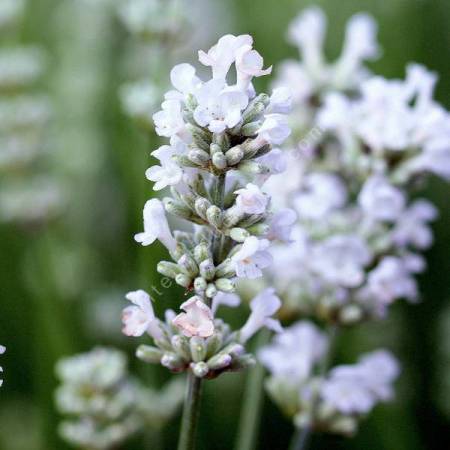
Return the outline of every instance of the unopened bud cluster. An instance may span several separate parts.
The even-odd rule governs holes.
[[[103,450],[112,449],[134,434],[149,427],[158,427],[173,416],[181,403],[183,395],[183,386],[178,382],[169,384],[158,392],[142,386],[128,375],[125,355],[117,350],[105,348],[97,348],[89,352],[60,360],[57,365],[56,372],[61,383],[56,392],[55,401],[59,412],[67,417],[60,425],[59,430],[62,437],[76,447]]]

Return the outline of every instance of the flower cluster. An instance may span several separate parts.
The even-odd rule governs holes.
[[[340,57],[332,63],[327,62],[324,52],[324,44],[326,29],[326,17],[319,7],[310,7],[298,15],[289,27],[287,37],[289,41],[298,48],[302,61],[288,60],[280,64],[279,75],[275,85],[287,86],[292,94],[294,104],[300,107],[293,109],[292,118],[295,124],[294,133],[298,131],[306,131],[311,125],[311,118],[322,95],[330,91],[342,91],[349,92],[358,87],[361,81],[367,78],[368,72],[363,63],[377,58],[380,52],[376,39],[377,25],[369,15],[362,13],[354,15],[349,21],[347,25],[344,44]]]
[[[285,153],[287,177],[270,179],[267,189],[271,192],[273,201],[280,206],[293,208],[299,218],[294,228],[292,245],[277,248],[275,254],[274,277],[285,301],[286,311],[309,314],[331,322],[350,324],[363,320],[385,316],[389,305],[399,299],[415,300],[419,294],[414,275],[424,270],[425,263],[420,253],[432,244],[431,222],[438,213],[431,203],[423,199],[410,200],[411,191],[426,175],[433,174],[450,179],[450,114],[432,99],[436,77],[420,65],[409,65],[406,80],[389,80],[373,75],[359,64],[362,59],[375,55],[378,47],[374,40],[375,24],[366,16],[357,15],[349,21],[347,36],[357,34],[359,38],[347,38],[343,55],[331,72],[321,63],[317,73],[326,73],[326,78],[305,96],[294,96],[294,109],[308,118],[293,125],[296,138]],[[292,25],[303,51],[302,69],[310,74],[312,61],[321,60],[313,50],[321,48],[323,23],[322,14],[315,8],[304,13]],[[343,59],[357,78],[348,85],[336,84],[329,76],[343,64]],[[300,87],[304,78],[291,76]],[[315,131],[311,136],[305,129],[305,123]],[[316,27],[316,32],[307,32],[308,27]],[[282,71],[279,82],[286,81]]]
[[[0,345],[0,355],[5,353],[6,349],[4,346]],[[3,383],[3,379],[0,379],[0,387],[1,387]],[[4,372],[3,371],[3,369],[0,365],[0,373]]]
[[[171,72],[171,81],[174,89],[165,94],[162,110],[153,115],[157,133],[170,139],[170,145],[163,145],[151,154],[160,162],[146,171],[147,179],[155,182],[154,190],[170,187],[171,197],[149,200],[144,207],[144,231],[134,238],[143,245],[150,245],[157,239],[167,248],[173,261],[161,261],[156,268],[160,273],[173,279],[188,292],[194,291],[195,295],[180,306],[185,312],[175,317],[169,311],[165,324],[154,317],[149,296],[143,290],[128,294],[128,299],[136,305],[124,310],[124,333],[138,336],[149,331],[159,349],[148,349],[147,358],[177,371],[191,368],[199,376],[214,376],[221,372],[246,365],[250,360],[242,344],[263,325],[278,331],[279,323],[271,318],[281,304],[271,289],[264,291],[251,302],[251,315],[239,333],[233,332],[215,316],[218,304],[238,305],[239,299],[233,293],[238,278],[254,279],[262,276],[262,270],[271,264],[272,258],[268,249],[274,239],[288,240],[293,219],[291,210],[283,210],[276,214],[270,212],[270,197],[260,188],[270,175],[283,170],[279,163],[281,151],[273,146],[282,143],[289,135],[285,114],[289,108],[289,97],[281,87],[271,95],[256,94],[252,84],[252,78],[270,73],[270,69],[264,69],[262,57],[252,47],[252,37],[225,35],[207,53],[199,51],[200,62],[212,69],[212,78],[203,82],[196,74],[195,68],[188,64],[176,65]],[[191,223],[191,228],[172,232],[166,217],[166,212]],[[236,70],[236,82],[228,85],[227,76],[233,63]]]
[[[58,410],[69,418],[60,424],[60,433],[63,438],[77,447],[104,450],[113,448],[132,435],[148,426],[157,427],[166,422],[178,410],[183,394],[183,386],[179,383],[171,383],[163,391],[158,392],[145,388],[129,377],[126,367],[126,358],[124,354],[116,350],[104,348],[97,348],[89,352],[60,360],[56,368],[57,375],[62,384],[57,390],[55,399]]]
[[[302,321],[296,323],[274,338],[273,343],[261,349],[258,355],[262,363],[267,367],[271,374],[266,383],[267,390],[273,399],[287,415],[293,418],[296,425],[300,427],[309,427],[315,430],[350,435],[356,431],[358,424],[378,403],[390,400],[393,396],[392,385],[399,374],[399,368],[396,360],[387,350],[379,350],[362,356],[356,364],[337,366],[325,373],[321,373],[321,366],[328,350],[328,337],[310,322]]]
[[[55,213],[61,203],[61,196],[55,181],[43,174],[37,174],[45,156],[45,131],[51,115],[51,108],[47,97],[35,91],[34,87],[44,72],[45,58],[40,48],[11,45],[0,48],[0,186],[0,222],[39,222]],[[0,23],[11,14],[9,27],[17,26],[17,20],[23,10],[24,2],[7,2],[3,2],[0,11]]]
[[[265,327],[278,332],[282,330],[279,322],[271,317],[279,308],[281,303],[274,293],[269,287],[250,302],[251,313],[243,327],[238,331],[232,332],[229,326],[221,319],[214,317],[220,305],[235,307],[241,303],[238,295],[219,292],[213,297],[211,308],[204,302],[204,298],[195,295],[181,305],[182,312],[177,315],[171,310],[166,310],[165,322],[155,317],[149,295],[144,291],[129,292],[126,297],[134,304],[123,311],[124,334],[131,336],[140,336],[147,332],[153,339],[155,346],[140,345],[137,350],[137,357],[148,363],[160,364],[175,372],[190,370],[199,378],[214,378],[226,371],[239,371],[254,363],[253,357],[245,351],[245,344],[260,328]]]

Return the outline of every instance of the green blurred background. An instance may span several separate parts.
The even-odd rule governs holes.
[[[128,352],[133,372],[155,387],[169,375],[163,370],[150,370],[132,357],[136,341],[121,336],[119,315],[125,292],[138,288],[148,289],[160,282],[154,265],[164,253],[161,247],[141,248],[132,241],[133,234],[141,229],[141,212],[144,201],[152,195],[151,184],[145,181],[144,172],[149,165],[149,152],[159,145],[157,137],[146,135],[122,113],[117,93],[126,76],[122,63],[127,51],[127,35],[112,15],[73,18],[67,5],[75,0],[31,0],[28,6],[20,42],[43,45],[48,53],[49,68],[41,86],[51,97],[55,109],[49,144],[55,150],[47,169],[58,174],[67,194],[66,207],[58,218],[42,226],[0,225],[0,342],[9,349],[1,359],[5,382],[0,391],[0,450],[62,450],[68,448],[57,436],[56,428],[59,418],[53,407],[54,363],[61,356],[88,350],[96,345],[114,345]],[[422,302],[416,305],[396,304],[388,321],[345,332],[339,339],[336,361],[352,361],[359,352],[383,345],[393,349],[404,366],[395,403],[379,406],[354,439],[317,436],[311,444],[314,449],[412,450],[445,448],[450,438],[450,233],[449,186],[434,179],[425,193],[437,206],[441,213],[434,225],[435,245],[427,254],[428,270],[420,279]],[[450,109],[450,4],[448,0],[334,0],[310,2],[294,0],[215,0],[227,14],[230,28],[211,32],[210,45],[225,31],[253,34],[258,49],[268,65],[289,57],[297,57],[296,50],[284,42],[287,25],[302,7],[312,4],[323,6],[329,20],[327,46],[330,56],[338,55],[346,21],[354,12],[369,11],[379,22],[379,40],[384,51],[382,58],[370,67],[387,77],[403,77],[405,64],[413,60],[440,74],[436,98]],[[199,433],[199,449],[228,450],[233,447],[245,374],[235,374],[208,383],[202,406],[202,421]],[[257,449],[286,449],[293,428],[269,400],[265,399],[261,430]],[[175,448],[178,418],[164,430],[163,446],[167,449]],[[159,304],[160,310],[178,305],[179,291],[175,288],[166,291]],[[124,449],[144,448],[138,439],[124,445]],[[195,19],[208,25],[208,16]],[[242,317],[231,318],[240,323]]]

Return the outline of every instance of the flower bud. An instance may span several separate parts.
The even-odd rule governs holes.
[[[269,144],[265,144],[256,152],[255,157],[256,158],[258,158],[268,153],[272,150],[272,146]]]
[[[192,111],[198,106],[198,103],[196,97],[191,93],[190,93],[185,96],[185,103],[186,107]]]
[[[196,277],[194,281],[194,288],[197,293],[201,293],[206,290],[207,286],[207,281],[202,277]]]
[[[176,354],[180,356],[188,362],[191,358],[190,351],[190,347],[187,338],[183,336],[177,334],[177,335],[172,336],[171,341],[172,347]]]
[[[210,153],[212,156],[216,153],[218,153],[223,154],[223,153],[222,149],[220,145],[216,143],[211,143],[210,148]]]
[[[200,263],[206,259],[210,257],[209,248],[207,243],[203,242],[199,244],[194,248],[194,257],[197,263]]]
[[[188,124],[196,125],[196,122],[193,113],[193,111],[185,108],[185,109],[182,110],[182,116],[185,123],[190,123]]]
[[[206,198],[200,197],[196,199],[194,206],[194,208],[198,215],[202,218],[206,220],[206,213],[207,209],[211,206],[211,204]]]
[[[216,276],[222,278],[228,278],[233,277],[235,276],[235,272],[234,265],[231,260],[231,259],[228,258],[225,260],[220,264],[216,267]]]
[[[235,227],[230,230],[229,235],[234,241],[239,242],[244,242],[246,238],[250,236],[250,233],[246,230],[242,228]]]
[[[205,291],[205,295],[206,297],[211,299],[217,294],[217,290],[216,286],[212,283],[209,283]]]
[[[193,209],[194,207],[195,200],[195,196],[191,194],[181,194],[177,193],[175,189],[172,189],[176,192],[172,192],[172,190],[171,188],[172,196],[175,197],[178,195],[180,199],[183,203],[185,203],[188,208]]]
[[[252,101],[248,108],[244,112],[242,116],[243,118],[243,122],[244,126],[249,123],[254,121],[257,117],[258,118],[264,113],[266,106],[263,102],[259,101]],[[259,98],[255,99],[256,100]]]
[[[187,289],[191,286],[192,279],[188,276],[180,273],[175,278],[176,283],[183,287]]]
[[[157,271],[161,274],[170,278],[175,278],[180,272],[180,267],[176,264],[172,262],[166,261],[160,261],[157,265]]]
[[[191,364],[190,368],[191,366],[192,371],[196,377],[201,378],[202,378],[207,375],[209,371],[209,367],[208,366],[205,362],[201,361],[202,362],[192,363]]]
[[[267,144],[268,143],[262,140],[253,138],[254,139],[250,138],[245,141],[245,142],[241,144],[241,146],[244,152],[244,157],[247,158],[252,158],[261,148]]]
[[[264,218],[264,214],[253,214],[249,216],[248,216],[244,219],[238,223],[239,227],[247,228],[252,226],[263,219]]]
[[[183,369],[184,368],[186,364],[184,360],[179,356],[174,353],[167,352],[162,356],[161,361],[161,365],[170,369],[171,370],[175,371],[179,371]]]
[[[236,146],[228,150],[225,155],[227,162],[229,166],[233,166],[237,164],[242,160],[244,156],[244,152],[240,146]]]
[[[207,191],[205,186],[205,182],[203,177],[199,172],[192,180],[190,183],[190,186],[193,192],[195,192],[198,196],[205,197],[207,196]]]
[[[202,261],[199,266],[201,276],[207,280],[211,280],[214,278],[215,274],[215,267],[213,262],[212,259],[207,259],[203,261]]]
[[[214,205],[212,205],[207,209],[207,213],[206,213],[208,221],[212,225],[216,228],[220,228],[222,224],[222,214],[220,208]]]
[[[163,352],[158,348],[146,345],[141,345],[137,348],[136,353],[136,357],[147,363],[152,363],[159,364],[163,355]]]
[[[202,150],[208,152],[211,140],[211,134],[206,131],[190,123],[185,126],[191,134],[194,142],[197,147]]]
[[[225,155],[221,152],[217,152],[212,155],[212,161],[214,166],[218,169],[222,170],[226,168],[227,166],[227,159]]]
[[[209,358],[216,354],[217,352],[220,348],[222,344],[223,340],[223,336],[220,332],[215,332],[213,335],[208,338],[206,342],[207,346],[207,357]]]
[[[154,343],[160,348],[166,351],[172,352],[173,349],[172,346],[171,342],[167,339],[167,336],[164,336],[159,339],[154,339]]]
[[[210,157],[208,153],[203,150],[199,149],[190,149],[188,153],[188,157],[190,161],[199,166],[206,166],[210,159]]]
[[[240,220],[242,220],[245,215],[238,210],[237,207],[231,207],[224,212],[223,219],[223,224],[224,228],[230,228],[237,224]]]
[[[203,361],[205,358],[207,353],[207,349],[206,344],[204,339],[198,336],[194,336],[190,338],[189,346],[192,359],[195,362]]]
[[[229,138],[227,134],[228,133],[214,133],[213,136],[213,142],[218,145],[219,145],[222,150],[224,153],[229,149],[230,145]]]
[[[248,231],[252,234],[258,236],[262,236],[266,235],[269,231],[270,230],[270,226],[263,222],[262,223],[258,223],[247,228]]]
[[[180,167],[198,167],[198,164],[197,164],[193,162],[185,155],[173,155],[172,158]]]
[[[198,267],[194,259],[185,253],[177,262],[178,264],[186,273],[188,275],[192,278],[196,276],[198,273]]]
[[[169,198],[165,198],[164,201],[165,210],[169,213],[185,219],[189,219],[192,217],[192,213],[189,208]]]
[[[266,174],[270,173],[270,169],[268,167],[254,161],[243,161],[238,165],[238,169],[246,173],[253,174]]]
[[[240,356],[233,359],[232,367],[232,370],[243,370],[251,366],[255,365],[256,362],[253,356],[249,354],[245,354]]]
[[[178,243],[177,244],[174,249],[169,252],[171,257],[176,261],[177,260],[183,255],[185,250],[183,246]]]
[[[238,343],[232,343],[228,345],[221,351],[224,353],[228,354],[234,358],[236,358],[241,356],[245,353],[245,349],[244,346]]]
[[[241,130],[241,134],[248,137],[255,136],[262,125],[262,121],[256,121],[254,122],[250,122],[243,126]]]
[[[230,293],[235,291],[235,285],[233,281],[231,279],[227,278],[220,278],[215,281],[215,287],[219,290],[223,292]]]
[[[218,370],[226,367],[231,364],[232,359],[231,355],[220,353],[216,355],[215,355],[208,360],[207,363],[208,367],[212,370]]]

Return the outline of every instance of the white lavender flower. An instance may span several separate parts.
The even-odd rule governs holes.
[[[274,376],[285,378],[289,382],[295,379],[295,383],[300,383],[313,375],[312,371],[315,365],[324,357],[328,347],[328,342],[325,334],[320,331],[316,326],[309,322],[305,321],[301,321],[285,329],[283,333],[278,334],[273,340],[271,344],[261,349],[258,354],[258,357],[261,362]]]
[[[329,343],[326,335],[310,322],[301,321],[288,328],[274,338],[273,342],[260,350],[258,356],[263,365],[269,370],[270,376],[266,384],[269,394],[285,413],[292,418],[297,426],[307,425],[314,429],[347,435],[355,432],[359,421],[379,403],[393,400],[393,384],[400,372],[398,363],[388,350],[379,350],[362,356],[357,364],[336,366],[329,371],[323,371],[323,361],[327,356]]]
[[[322,52],[326,18],[318,8],[303,12],[290,28],[289,37],[301,49],[301,63],[289,63],[289,83],[309,92],[293,92],[293,137],[286,146],[287,175],[282,177],[271,177],[264,189],[271,195],[273,204],[295,209],[298,219],[293,225],[292,240],[296,240],[290,250],[272,249],[274,279],[288,311],[310,314],[329,321],[349,324],[386,315],[388,305],[401,298],[411,300],[418,297],[415,274],[424,269],[424,263],[411,267],[405,259],[420,259],[418,252],[430,246],[432,242],[430,223],[436,216],[435,208],[422,198],[411,203],[410,196],[415,180],[431,173],[447,179],[450,172],[449,146],[450,114],[432,99],[436,76],[417,64],[408,65],[406,80],[390,80],[372,75],[362,66],[362,62],[377,55],[378,47],[375,41],[375,24],[365,15],[354,16],[349,23],[343,52],[338,62],[332,66],[325,62]],[[344,84],[336,81],[346,70],[350,71]],[[286,82],[286,76],[282,71],[278,83]]]
[[[320,97],[324,93],[330,90],[347,91],[355,89],[367,76],[368,72],[364,65],[365,61],[374,59],[380,54],[376,40],[376,24],[368,14],[356,14],[348,21],[343,49],[339,58],[334,63],[328,63],[324,55],[324,44],[326,28],[326,17],[319,7],[311,7],[301,12],[288,28],[288,40],[299,49],[302,61],[289,60],[281,64],[277,85],[289,87],[295,104],[302,105],[305,113],[310,115],[311,109],[309,104],[312,99]],[[294,110],[294,117],[305,125],[312,122],[300,110]]]
[[[321,387],[321,396],[326,405],[335,409],[341,413],[349,415],[354,414],[366,414],[374,407],[377,402],[390,400],[393,395],[392,388],[392,384],[398,376],[400,371],[399,366],[395,358],[387,350],[380,350],[378,351],[364,355],[360,358],[360,362],[354,365],[338,366],[333,369],[325,380]]]
[[[270,68],[265,70],[261,55],[252,47],[253,39],[248,35],[225,35],[207,52],[199,51],[199,62],[211,68],[212,78],[205,80],[196,75],[196,69],[191,64],[178,64],[169,72],[173,89],[166,93],[160,110],[153,115],[157,134],[170,139],[170,144],[161,146],[151,154],[160,161],[146,171],[146,178],[155,182],[154,190],[163,190],[170,187],[170,197],[149,200],[144,207],[144,232],[135,236],[135,240],[147,246],[158,239],[165,245],[173,261],[161,261],[157,267],[158,271],[195,295],[180,305],[182,311],[178,315],[169,310],[164,321],[155,318],[148,294],[138,291],[127,296],[135,305],[123,310],[124,332],[131,336],[140,336],[146,332],[154,339],[154,347],[144,345],[138,348],[138,357],[147,362],[159,363],[175,372],[189,371],[199,378],[215,378],[223,372],[242,369],[253,362],[252,356],[245,353],[244,343],[264,326],[279,333],[281,326],[274,317],[281,304],[273,289],[264,290],[250,302],[251,312],[245,325],[236,333],[216,316],[219,305],[237,306],[240,298],[234,294],[236,283],[242,278],[252,279],[260,277],[273,260],[268,248],[275,239],[289,240],[294,212],[284,209],[279,216],[270,211],[270,198],[263,190],[263,183],[278,170],[280,149],[273,149],[272,144],[279,144],[290,135],[284,114],[290,105],[286,91],[279,90],[271,97],[264,93],[257,95],[252,85],[252,79],[270,73]],[[166,212],[195,225],[171,232]],[[231,83],[229,74],[233,65],[237,75]]]

